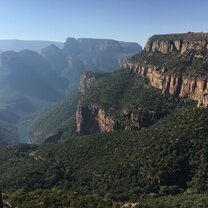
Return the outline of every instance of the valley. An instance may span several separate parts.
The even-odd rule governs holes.
[[[29,129],[33,119],[45,109],[63,99],[70,94],[71,91],[78,87],[79,77],[86,69],[93,68],[94,71],[111,71],[120,66],[125,59],[136,53],[141,51],[141,46],[136,43],[129,43],[112,40],[98,39],[89,39],[85,38],[81,39],[68,38],[61,48],[57,48],[61,45],[51,42],[25,41],[15,41],[15,43],[5,44],[9,42],[0,42],[0,46],[6,45],[9,47],[13,47],[13,51],[5,51],[0,54],[0,95],[1,105],[13,112],[18,119],[15,124],[17,126],[19,134],[20,142],[30,141]],[[42,49],[40,53],[27,49],[16,52],[18,46],[24,47],[24,45],[35,50],[35,48],[53,43],[52,44]],[[4,118],[0,115],[0,120],[4,120]]]

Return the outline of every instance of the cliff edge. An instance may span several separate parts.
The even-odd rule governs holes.
[[[167,94],[185,99],[193,99],[201,103],[197,105],[203,107],[208,105],[203,102],[208,90],[208,33],[186,33],[188,34],[160,35],[152,36],[148,41],[143,52],[129,59],[123,66],[123,68],[132,70],[140,76],[148,80],[151,85],[156,88]]]
[[[190,33],[180,34],[175,34],[159,35],[155,35],[149,38],[149,39],[146,44],[144,49],[149,52],[152,51],[158,51],[165,54],[174,51],[180,51],[181,54],[191,50],[195,50],[197,52],[201,52],[205,50],[207,50],[208,44],[208,33],[196,33],[188,32]]]

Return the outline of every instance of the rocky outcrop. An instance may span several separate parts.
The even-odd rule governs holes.
[[[112,118],[106,115],[105,111],[101,109],[96,105],[91,105],[93,104],[86,106],[81,106],[79,103],[78,108],[76,114],[76,122],[77,132],[80,134],[89,134],[101,132],[109,132],[114,130],[115,128],[116,123],[115,122]]]
[[[4,205],[3,208],[13,208],[13,206],[8,202],[4,201]]]
[[[206,92],[204,92],[199,98],[198,100],[197,107],[200,108],[208,108],[208,93]]]
[[[188,32],[190,33],[183,34],[179,34],[161,35],[155,35],[150,38],[145,46],[145,50],[149,52],[152,51],[152,52],[157,51],[162,52],[160,53],[166,54],[173,51],[178,51],[182,54],[188,51],[193,50],[199,53],[203,51],[208,49],[208,33],[194,33]]]
[[[161,71],[158,70],[158,67],[147,65],[140,65],[129,61],[124,64],[124,68],[127,69],[134,70],[134,72],[138,74],[138,75],[148,79],[150,84],[154,87],[160,90],[164,93],[167,93],[174,96],[184,98],[189,98],[194,100],[198,100],[203,94],[204,92],[208,91],[208,78],[206,77],[188,76],[183,75],[179,76],[175,74],[171,74],[166,72],[165,70],[161,72]]]
[[[86,72],[80,76],[80,87],[79,89],[81,93],[82,91],[83,95],[87,89],[90,88],[95,81],[96,80],[95,75],[91,72]]]
[[[154,123],[155,119],[157,119],[161,116],[160,113],[159,113],[152,111],[145,111],[142,109],[136,109],[132,110],[128,109],[123,109],[120,114],[120,118],[116,119],[112,116],[107,115],[107,113],[102,109],[96,105],[95,104],[91,104],[83,106],[79,103],[76,114],[76,132],[82,135],[90,134],[102,132],[110,132],[116,130],[135,131],[139,130],[143,127],[146,127]]]
[[[136,130],[140,130],[143,125],[141,113],[141,111],[137,110],[132,111],[132,110],[127,109],[123,109],[121,113],[120,126],[120,128],[126,130],[124,131]]]
[[[123,205],[122,204],[121,208],[135,208],[139,207],[139,203],[127,203]]]
[[[9,203],[3,200],[2,193],[0,189],[0,208],[12,208],[12,205]]]

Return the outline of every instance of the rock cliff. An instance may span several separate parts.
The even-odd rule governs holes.
[[[91,105],[86,106],[82,106],[79,104],[77,109],[76,116],[76,121],[77,131],[78,133],[83,135],[85,134],[89,134],[101,132],[109,132],[114,130],[115,128],[116,123],[115,122],[112,118],[106,115],[105,111],[101,109],[96,105],[91,104]]]
[[[156,66],[149,66],[141,65],[130,62],[126,62],[123,67],[126,69],[134,70],[138,75],[148,79],[150,84],[154,87],[160,90],[164,93],[167,93],[171,95],[178,96],[182,98],[189,98],[194,100],[198,100],[198,99],[202,94],[208,90],[208,82],[207,84],[208,79],[205,75],[205,77],[188,75],[188,76],[184,75],[168,74],[170,73],[158,71]]]
[[[194,33],[188,32],[190,33],[183,34],[179,34],[159,35],[155,35],[150,38],[145,46],[145,50],[155,52],[153,51],[158,51],[164,54],[174,51],[178,51],[182,54],[190,50],[194,50],[200,53],[204,50],[207,50],[208,46],[208,33]]]
[[[200,108],[208,108],[208,93],[206,92],[205,92],[202,94],[203,95],[198,98],[198,102],[197,107]]]
[[[110,132],[115,130],[136,131],[141,129],[141,128],[149,126],[151,122],[160,117],[159,113],[152,111],[144,111],[143,109],[135,110],[124,109],[121,113],[120,118],[116,119],[112,116],[107,115],[107,113],[97,105],[95,104],[91,104],[83,106],[79,103],[76,114],[76,129],[77,133],[83,135],[103,132]],[[147,119],[148,117],[148,121],[147,123]]]
[[[125,204],[120,207],[122,208],[135,208],[139,207],[139,203],[125,203]]]

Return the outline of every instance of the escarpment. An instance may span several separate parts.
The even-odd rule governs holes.
[[[130,62],[126,62],[124,66],[125,69],[129,69],[132,70],[138,74],[138,75],[148,79],[150,84],[154,87],[160,90],[164,93],[167,93],[171,95],[178,96],[182,98],[190,98],[194,100],[198,100],[201,95],[205,92],[208,91],[208,77],[204,76],[205,77],[199,77],[191,75],[185,76],[187,75],[168,74],[170,73],[162,72],[157,70],[157,67],[153,66],[147,66],[135,64]]]
[[[198,34],[189,33],[182,35],[153,36],[148,42],[144,51],[126,61],[122,68],[127,70],[118,70],[112,73],[103,73],[85,72],[80,78],[80,97],[76,99],[76,105],[73,109],[73,118],[64,122],[60,131],[55,131],[55,134],[47,134],[46,142],[59,140],[59,132],[64,132],[68,124],[70,124],[71,131],[70,135],[73,135],[74,131],[79,134],[83,135],[101,132],[108,132],[116,130],[124,130],[128,131],[137,130],[147,127],[155,123],[164,116],[180,105],[181,100],[191,99],[198,101],[198,107],[207,108],[208,104],[208,98],[207,94],[208,90],[208,53],[206,40],[207,34],[196,33]],[[193,47],[183,52],[183,48],[185,43],[193,44]],[[167,42],[169,46],[161,46],[156,47],[159,42]],[[66,138],[67,134],[62,134],[61,138]],[[66,113],[63,113],[63,119],[66,119]],[[175,45],[171,46],[173,40]],[[47,116],[51,118],[51,113]],[[57,125],[55,121],[53,126]]]
[[[158,51],[164,54],[174,51],[180,51],[181,54],[191,50],[194,50],[198,52],[201,52],[207,49],[208,45],[208,33],[194,33],[188,32],[190,33],[182,34],[177,34],[159,35],[155,35],[151,37],[148,41],[145,46],[145,50],[149,52],[152,51]]]
[[[142,77],[148,80],[151,85],[165,93],[176,97],[180,97],[184,99],[189,99],[196,100],[201,103],[197,105],[203,107],[207,106],[206,102],[205,102],[208,89],[208,52],[207,48],[208,40],[208,33],[186,33],[188,34],[154,36],[149,39],[142,54],[127,61],[123,66],[124,69],[128,69],[132,70],[137,74]]]

